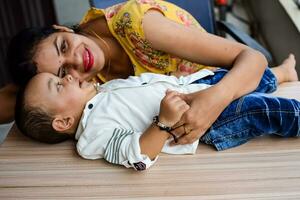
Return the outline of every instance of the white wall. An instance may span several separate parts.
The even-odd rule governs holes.
[[[89,1],[87,0],[53,0],[54,4],[54,8],[56,13],[57,19],[59,24],[64,25],[73,25],[79,23],[79,22],[84,15],[86,11],[90,8]]]
[[[7,135],[14,122],[7,124],[0,124],[0,144],[3,143],[3,142]]]

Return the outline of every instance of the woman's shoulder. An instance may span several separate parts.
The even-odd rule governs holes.
[[[158,0],[129,0],[129,1],[117,4],[107,8],[103,9],[95,8],[93,7],[89,9],[83,18],[80,23],[80,27],[90,27],[94,28],[99,27],[99,29],[104,28],[103,26],[107,26],[111,29],[117,29],[124,26],[124,24],[138,30],[141,29],[141,23],[145,13],[150,10],[154,9],[162,13],[166,17],[181,24],[188,26],[194,26],[199,27],[198,23],[189,13],[173,4],[166,1]]]
[[[89,23],[87,22],[92,21],[99,18],[103,17],[105,15],[105,11],[102,9],[97,8],[93,7],[91,7],[85,14],[83,18],[81,20],[79,24],[81,25],[82,24]]]
[[[167,18],[178,23],[188,26],[192,25],[197,26],[199,26],[198,21],[194,19],[192,15],[183,9],[174,4],[167,1],[159,0],[130,0],[127,4],[129,5],[126,7],[127,11],[128,11],[135,14],[135,18],[137,14],[138,15],[144,16],[144,14],[150,10],[156,10],[160,12]]]
[[[79,25],[79,28],[82,33],[91,34],[91,31],[96,33],[104,37],[112,37],[112,35],[107,24],[106,20],[104,16],[98,16],[98,17],[88,21]]]
[[[171,3],[166,1],[156,0],[130,0],[125,3],[112,7],[105,9],[105,16],[109,27],[112,33],[116,33],[115,37],[119,35],[125,38],[126,32],[131,32],[133,31],[139,33],[143,38],[143,25],[142,27],[144,17],[146,13],[150,10],[155,10],[163,14],[167,18],[182,25],[186,26],[190,26],[200,28],[201,26],[197,21],[191,14],[179,7]]]

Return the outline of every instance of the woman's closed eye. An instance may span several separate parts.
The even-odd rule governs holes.
[[[61,66],[60,66],[57,76],[61,78],[62,78],[67,74],[66,69],[63,65]],[[60,50],[61,54],[65,54],[67,50],[67,45],[66,40],[62,40],[60,47]]]
[[[67,49],[67,45],[66,40],[63,40],[60,47],[60,50],[63,54],[66,53]]]

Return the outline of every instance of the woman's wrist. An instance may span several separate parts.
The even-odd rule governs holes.
[[[220,82],[219,83],[213,86],[212,85],[212,89],[214,89],[216,93],[217,94],[221,95],[223,101],[227,102],[229,103],[233,101],[234,99],[236,88],[231,86],[232,85],[228,85],[224,82],[225,83]]]

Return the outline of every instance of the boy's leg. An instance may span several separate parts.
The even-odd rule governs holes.
[[[213,125],[201,139],[203,142],[214,145],[217,150],[223,150],[243,144],[255,137],[266,134],[272,134],[284,137],[291,137],[300,135],[299,127],[300,123],[299,114],[300,106],[300,102],[295,100],[275,97],[271,97],[261,93],[254,93],[245,96],[231,103],[222,113]]]
[[[273,72],[272,71],[269,67],[267,67],[260,82],[258,86],[255,90],[254,92],[269,93],[270,93],[274,92],[277,88],[278,84],[277,79]]]
[[[264,73],[262,78],[258,86],[255,91],[256,92],[269,93],[274,92],[277,88],[277,80],[275,76],[272,72],[270,68],[267,68]],[[214,75],[205,77],[194,82],[195,83],[201,83],[211,85],[213,85],[217,83],[227,74],[228,70],[224,69],[219,69],[213,73],[215,74]]]
[[[296,62],[295,58],[293,54],[290,54],[288,58],[287,58],[279,65],[271,69],[275,76],[276,76],[278,83],[279,84],[283,82],[285,82],[298,81],[298,77],[297,72],[295,68],[296,66]]]

